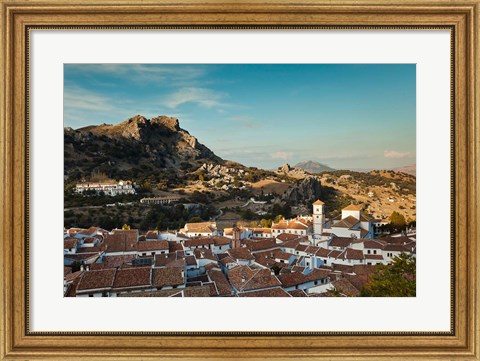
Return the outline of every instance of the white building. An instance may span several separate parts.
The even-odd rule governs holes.
[[[127,194],[137,194],[131,182],[123,181],[118,182],[111,180],[107,181],[99,182],[91,182],[77,183],[75,191],[78,193],[83,193],[86,191],[94,191],[98,193],[102,192],[107,195],[113,196]]]
[[[300,236],[306,236],[312,234],[312,222],[304,218],[297,218],[293,219],[287,220],[282,219],[277,223],[272,224],[271,231],[271,236],[274,237],[278,236],[283,233],[292,234]]]
[[[341,219],[333,219],[329,228],[324,228],[323,231],[327,233],[332,233],[339,237],[364,238],[373,238],[374,236],[373,218],[367,215],[362,213],[362,207],[357,205],[352,204],[342,209]]]
[[[180,201],[180,197],[174,196],[168,196],[164,197],[160,197],[142,198],[139,203],[148,204],[157,204],[166,205]]]
[[[321,200],[317,200],[317,201],[313,203],[313,234],[316,235],[320,235],[323,233],[323,229],[325,222],[325,204]]]

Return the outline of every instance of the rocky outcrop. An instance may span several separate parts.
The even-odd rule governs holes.
[[[318,199],[322,198],[322,187],[320,183],[316,178],[312,176],[308,176],[300,182],[291,188],[286,190],[282,197],[282,200],[294,204],[306,203],[308,204]]]
[[[294,167],[291,167],[288,163],[278,168],[279,169],[275,172],[280,175],[285,175],[292,178],[299,179],[303,179],[308,176],[310,175],[302,169]]]
[[[155,168],[160,169],[172,168],[175,173],[179,171],[180,166],[186,169],[199,166],[205,162],[217,164],[223,163],[223,159],[214,154],[211,150],[202,144],[192,135],[187,131],[181,128],[177,118],[160,116],[149,119],[141,115],[137,115],[115,125],[106,124],[86,127],[75,130],[68,128],[64,128],[65,158],[65,170],[67,174],[71,168],[81,169],[87,165],[90,170],[100,167],[107,161],[113,161],[120,165],[123,170],[138,168],[149,169]],[[121,173],[115,169],[109,169],[109,171]]]

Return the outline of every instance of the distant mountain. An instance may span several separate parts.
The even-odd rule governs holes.
[[[401,167],[391,169],[397,172],[401,172],[415,176],[416,176],[416,164],[414,164],[410,165]]]
[[[335,169],[321,163],[314,161],[309,160],[307,161],[303,161],[298,163],[293,167],[298,168],[300,168],[310,173],[319,173],[327,171],[334,171]]]
[[[64,170],[67,177],[72,180],[78,180],[85,177],[89,177],[93,172],[101,172],[112,178],[134,179],[141,178],[146,174],[158,174],[167,172],[180,175],[187,171],[197,168],[205,162],[223,165],[224,161],[185,130],[180,127],[178,119],[164,116],[148,119],[141,115],[137,115],[118,124],[114,125],[105,124],[96,126],[89,126],[75,130],[71,128],[64,128]]]

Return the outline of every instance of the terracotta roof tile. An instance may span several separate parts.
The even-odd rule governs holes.
[[[142,241],[137,243],[137,250],[138,252],[151,251],[164,251],[169,250],[169,246],[167,241],[163,240],[159,240],[161,241]]]
[[[277,288],[272,288],[268,289],[249,292],[240,293],[238,297],[291,297],[291,295],[279,287],[275,287]]]
[[[215,283],[217,291],[219,296],[231,296],[232,290],[232,288],[230,284],[223,273],[223,272],[216,270],[208,270],[208,275],[213,282]]]
[[[167,286],[178,286],[184,284],[185,282],[184,272],[182,268],[160,268],[154,269],[153,278],[152,280],[153,286],[159,288]]]
[[[247,248],[252,252],[257,252],[263,250],[277,248],[281,247],[279,246],[281,245],[277,245],[275,239],[273,238],[266,238],[264,239],[254,240],[250,240],[246,239],[242,241],[242,244],[245,244],[246,248]]]
[[[77,293],[84,293],[88,290],[95,290],[97,291],[108,290],[112,287],[115,277],[116,269],[108,269],[104,270],[94,270],[85,272],[82,278],[77,287]]]
[[[116,273],[114,283],[112,288],[115,290],[133,289],[144,288],[151,288],[151,267],[136,267],[134,268],[128,268],[118,269]]]
[[[331,228],[350,228],[354,226],[358,223],[359,223],[359,220],[358,220],[352,216],[348,216],[340,221],[331,225]]]
[[[217,230],[216,223],[214,222],[200,222],[198,223],[186,223],[185,226],[186,231],[190,233],[212,233]]]
[[[358,205],[350,204],[350,205],[342,209],[342,210],[349,211],[360,211],[364,208],[362,206]]]
[[[230,256],[236,260],[252,260],[255,258],[247,248],[241,247],[243,248],[235,248],[227,250],[227,252]]]

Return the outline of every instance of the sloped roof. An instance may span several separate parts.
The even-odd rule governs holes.
[[[364,208],[362,206],[358,205],[350,204],[350,205],[342,209],[342,210],[349,211],[360,211]]]
[[[210,233],[214,232],[217,228],[216,223],[214,222],[200,222],[196,223],[186,223],[185,226],[186,231],[192,233]]]
[[[151,284],[151,267],[134,267],[132,268],[122,268],[117,270],[112,288],[117,290],[135,288],[149,288]]]
[[[137,251],[141,252],[144,251],[155,251],[157,250],[164,251],[169,249],[168,241],[139,241],[137,244]]]
[[[83,274],[82,278],[77,287],[77,292],[89,290],[98,290],[98,291],[110,289],[112,287],[117,269],[106,269],[104,270],[94,270],[86,272]]]
[[[320,200],[318,200],[314,202],[313,205],[324,205],[325,203]]]
[[[185,281],[182,275],[183,269],[175,267],[167,268],[160,268],[154,269],[154,271],[152,279],[152,283],[154,287],[174,286],[182,285]]]
[[[261,290],[249,292],[240,293],[238,297],[292,297],[292,296],[281,288],[280,287],[276,287],[276,288]]]
[[[352,216],[348,216],[340,221],[331,225],[331,228],[350,228],[354,226],[358,223],[359,223],[359,220]]]
[[[237,260],[252,260],[255,258],[247,248],[241,247],[243,248],[235,248],[227,250],[227,253],[233,258]]]

